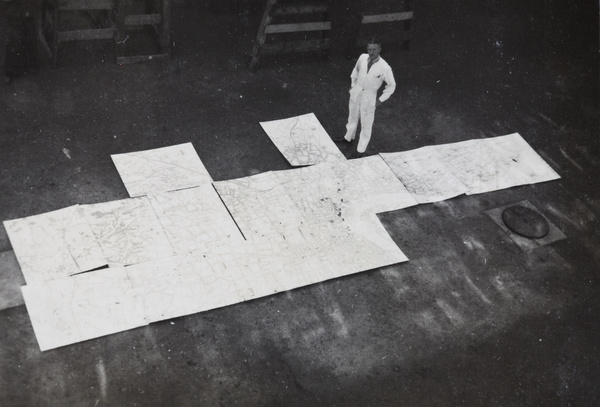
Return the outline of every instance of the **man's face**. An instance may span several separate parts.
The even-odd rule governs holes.
[[[371,61],[375,60],[378,58],[381,51],[381,46],[378,44],[368,44],[367,48],[367,52]]]

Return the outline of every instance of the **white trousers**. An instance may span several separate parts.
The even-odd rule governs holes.
[[[361,86],[356,86],[350,90],[349,111],[348,121],[346,127],[347,131],[345,137],[346,141],[352,141],[355,137],[359,120],[360,118],[361,128],[357,149],[357,152],[364,153],[366,150],[371,137],[372,129],[374,118],[377,94],[377,91],[363,89]]]

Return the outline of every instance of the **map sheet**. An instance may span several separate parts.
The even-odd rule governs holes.
[[[273,171],[238,179],[213,183],[197,156],[190,143],[169,148],[120,156],[121,175],[131,194],[144,196],[90,205],[78,205],[39,215],[4,222],[10,239],[28,284],[22,290],[40,348],[46,350],[138,327],[152,322],[204,311],[407,260],[376,217],[377,213],[405,208],[421,202],[432,202],[465,193],[475,193],[559,178],[557,174],[516,134],[496,138],[427,147],[408,152],[384,154],[352,160],[327,160],[293,170]],[[107,264],[112,267],[93,270]]]
[[[342,228],[330,225],[312,225],[288,234],[286,239],[273,235],[233,244],[214,245],[209,251],[197,251],[125,267],[116,267],[33,284],[21,287],[41,350],[46,350],[138,327],[150,323],[221,307],[378,267],[408,260],[389,237],[381,224],[374,218]]]
[[[82,206],[84,215],[92,231],[106,258],[106,262],[111,266],[129,265],[166,257],[172,256],[174,251],[168,239],[148,198],[140,197]]]
[[[187,143],[150,150],[111,155],[112,159],[130,196],[135,197],[157,192],[169,191],[193,187],[212,182],[212,178],[204,166],[191,143]]]
[[[271,140],[292,166],[300,166],[313,165],[321,162],[332,161],[345,160],[346,158],[337,147],[313,113],[303,115],[279,120],[261,122],[260,124]]]
[[[70,275],[100,267],[108,263],[101,249],[83,215],[79,204],[46,213],[13,220],[5,221],[4,224],[25,280],[28,284]]]
[[[147,321],[143,312],[143,304],[132,285],[125,268],[107,268],[101,270],[22,286],[22,292],[38,343],[42,351],[145,325]]]
[[[148,197],[169,240],[176,253],[181,254],[197,250],[208,250],[211,246],[223,244],[238,244],[243,242],[244,238],[211,183],[194,188],[154,194]]]
[[[325,163],[297,170],[270,172],[239,180],[216,183],[233,206],[226,208],[211,185],[81,207],[85,217],[111,268],[23,286],[23,293],[41,348],[45,350],[137,327],[152,322],[208,310],[366,270],[406,261],[406,257],[390,237],[375,215],[375,211],[409,206],[417,204],[379,156],[361,160],[354,160],[336,165]],[[245,240],[227,209],[245,229]]]
[[[381,153],[379,154],[394,172],[417,202],[421,204],[435,202],[449,199],[467,192],[466,186],[455,176],[447,169],[435,150],[429,147],[424,147],[415,150],[393,153]]]
[[[494,191],[516,186],[543,182],[560,178],[558,174],[540,157],[518,133],[486,139],[478,139],[455,143],[436,146],[444,164],[461,182],[467,186],[467,195]]]
[[[418,202],[423,203],[444,200],[464,193],[468,195],[494,191],[511,187],[554,180],[560,177],[529,145],[517,132],[508,135],[485,139],[476,139],[455,143],[424,147],[416,150],[398,153],[384,153],[380,154]]]
[[[314,166],[291,170],[269,172],[234,180],[214,182],[215,187],[246,238],[275,234],[284,234],[290,229],[294,230],[304,225],[343,222],[353,218],[363,218],[370,214],[405,208],[418,204],[403,185],[380,157],[374,156],[361,159],[332,163],[322,163]]]

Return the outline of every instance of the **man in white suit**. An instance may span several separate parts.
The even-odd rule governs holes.
[[[349,143],[353,141],[355,137],[359,119],[361,123],[361,130],[357,150],[358,156],[362,156],[366,150],[371,137],[372,128],[376,106],[388,100],[396,88],[396,84],[391,67],[380,57],[381,45],[373,39],[368,43],[367,52],[359,57],[351,75],[351,83],[349,107],[349,114],[346,134],[343,138],[335,139],[335,141],[345,141]],[[385,81],[385,86],[381,96],[377,99],[377,92]]]

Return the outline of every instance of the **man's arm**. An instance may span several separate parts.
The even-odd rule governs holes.
[[[358,79],[360,68],[361,60],[363,57],[363,55],[361,55],[358,59],[355,65],[351,74],[351,87],[354,87],[356,84]]]
[[[379,99],[380,102],[384,102],[389,99],[390,96],[394,93],[396,86],[395,79],[391,68],[388,67],[384,73],[384,80],[386,84],[384,89]]]

